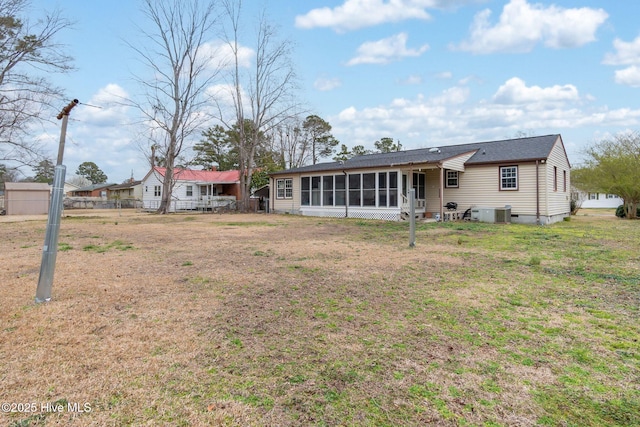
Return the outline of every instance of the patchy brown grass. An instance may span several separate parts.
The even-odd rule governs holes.
[[[37,412],[0,413],[2,425],[294,425],[595,425],[603,420],[617,426],[637,422],[640,364],[637,297],[638,259],[614,248],[638,239],[638,231],[625,222],[614,223],[624,227],[612,237],[601,222],[615,220],[585,217],[549,228],[466,224],[432,224],[419,226],[417,248],[409,249],[406,224],[264,215],[155,215],[136,213],[95,212],[91,215],[76,212],[62,220],[52,302],[34,304],[46,219],[0,224],[0,402],[37,404]],[[565,252],[579,241],[588,245],[570,260]],[[51,413],[46,403],[63,404],[63,413]],[[80,413],[68,408],[86,402],[91,410]],[[621,252],[627,258],[611,265]]]

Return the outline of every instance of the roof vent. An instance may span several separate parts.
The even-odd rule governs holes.
[[[439,148],[435,147],[434,148],[430,148],[429,151],[431,153],[439,153],[441,152]]]

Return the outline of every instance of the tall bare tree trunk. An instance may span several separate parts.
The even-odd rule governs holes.
[[[231,48],[234,58],[234,67],[231,79],[234,87],[233,94],[235,112],[234,117],[239,129],[238,147],[241,188],[241,199],[240,206],[242,210],[248,210],[253,171],[255,166],[255,157],[258,147],[264,143],[265,135],[275,128],[286,118],[293,106],[289,99],[292,95],[295,77],[290,60],[290,43],[286,41],[279,42],[275,41],[275,30],[262,15],[259,21],[253,58],[252,71],[248,71],[246,80],[241,76],[240,61],[240,24],[242,0],[224,0],[224,5],[231,24],[231,34],[227,35],[227,44]],[[251,112],[249,118],[245,113],[245,103]],[[249,96],[243,100],[243,88]],[[248,129],[244,126],[247,121],[252,122]]]
[[[213,60],[218,54],[204,48],[206,43],[215,37],[218,20],[213,1],[191,0],[144,0],[143,11],[152,24],[152,32],[139,29],[150,42],[150,46],[131,46],[152,72],[152,76],[138,76],[138,81],[146,91],[145,100],[131,102],[142,114],[152,131],[151,145],[158,154],[166,168],[162,187],[161,202],[157,212],[164,213],[170,211],[176,172],[175,162],[182,157],[186,147],[195,142],[212,117],[206,113],[209,100],[206,91],[222,68],[222,64]]]

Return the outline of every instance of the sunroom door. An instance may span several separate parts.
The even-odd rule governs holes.
[[[411,188],[415,189],[416,207],[421,209],[425,208],[426,204],[426,174],[423,172],[413,172],[410,178],[408,173],[403,173],[402,180],[402,191],[408,201],[409,191]],[[408,184],[411,183],[411,186]]]

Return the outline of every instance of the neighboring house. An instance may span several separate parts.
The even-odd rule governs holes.
[[[137,181],[132,178],[123,184],[113,185],[108,188],[109,197],[113,202],[115,208],[140,208],[142,205],[142,181]]]
[[[65,196],[69,196],[73,193],[72,192],[80,188],[78,185],[73,184],[66,182],[65,181],[63,190]],[[50,188],[52,192],[53,190],[53,185],[50,185]]]
[[[109,197],[114,199],[121,200],[142,200],[143,192],[142,181],[130,179],[126,183],[110,186],[108,189],[109,193]]]
[[[451,201],[457,204],[456,213],[474,213],[480,208],[508,208],[511,222],[546,224],[557,222],[570,215],[570,164],[560,135],[545,136],[457,145],[357,156],[343,162],[324,163],[271,173],[270,210],[277,213],[290,213],[314,216],[367,218],[390,220],[400,220],[408,214],[408,189],[415,188],[416,212],[427,217],[443,218],[450,213],[445,206]]]
[[[101,184],[94,184],[72,190],[70,196],[73,197],[95,197],[105,199],[109,198],[109,187],[116,185],[115,183],[103,183]]]
[[[175,184],[172,193],[172,201],[169,211],[188,210],[209,210],[221,207],[235,206],[236,200],[240,198],[240,175],[238,170],[224,171],[203,171],[184,169],[174,169]],[[142,199],[144,209],[154,210],[159,208],[162,198],[163,182],[166,168],[154,167],[147,174],[142,181]]]
[[[614,208],[614,209],[623,204],[623,199],[618,196],[613,194],[597,193],[592,193],[578,192],[578,198],[581,202],[580,207],[583,208]]]
[[[48,183],[29,183],[23,182],[17,183],[9,182],[5,182],[4,203],[4,207],[7,215],[31,215],[48,214],[50,199],[50,192]]]

